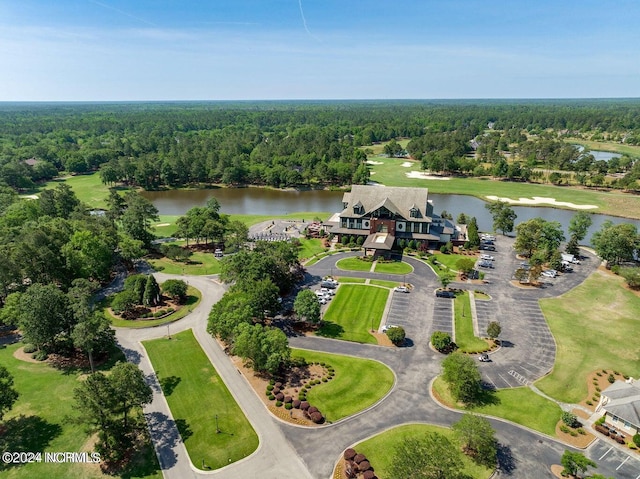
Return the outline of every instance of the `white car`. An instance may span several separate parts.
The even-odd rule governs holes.
[[[543,276],[551,278],[555,278],[557,275],[557,271],[553,270],[546,270],[540,274]]]
[[[326,296],[334,296],[336,293],[336,291],[331,289],[325,288],[321,288],[320,291]]]
[[[382,332],[385,333],[386,333],[386,331],[392,328],[395,328],[399,326],[388,324],[390,325],[384,325],[382,328]]]
[[[318,297],[318,302],[322,305],[323,305],[327,303],[327,299],[324,297]]]
[[[399,287],[395,287],[394,290],[395,292],[408,293],[409,293],[409,289],[405,286],[397,286]]]
[[[494,259],[494,257],[488,254],[481,254],[480,257],[481,260],[489,261],[493,261]]]

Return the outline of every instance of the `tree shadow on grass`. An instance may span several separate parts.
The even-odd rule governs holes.
[[[173,392],[176,386],[181,382],[181,378],[176,376],[168,376],[170,377],[163,378],[159,380],[160,385],[165,396],[170,396]]]
[[[497,446],[497,455],[498,469],[506,475],[511,476],[513,472],[517,467],[516,464],[516,460],[513,455],[510,447],[507,445],[499,443]]]
[[[341,337],[344,333],[344,328],[340,325],[336,323],[329,321],[323,321],[322,325],[317,333],[320,336],[332,338],[336,338]]]
[[[47,421],[38,416],[27,416],[21,415],[7,420],[6,420],[2,427],[5,432],[0,434],[0,451],[23,452],[29,452],[42,451],[46,449],[52,440],[61,434],[62,430],[61,426]],[[7,469],[18,465],[3,462],[0,462],[0,470]]]
[[[490,389],[485,387],[483,387],[477,397],[473,404],[474,406],[478,406],[497,405],[501,402],[494,389]]]
[[[185,440],[193,435],[193,432],[190,427],[186,419],[176,419],[175,421],[177,429],[179,431],[183,441],[184,442]]]

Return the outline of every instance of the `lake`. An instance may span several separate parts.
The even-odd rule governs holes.
[[[594,150],[590,150],[589,153],[593,156],[596,161],[602,160],[607,161],[611,160],[613,158],[619,158],[623,156],[619,153],[615,153],[606,151]],[[585,149],[582,145],[572,145],[575,147],[581,152]]]
[[[153,203],[162,215],[182,215],[193,206],[204,206],[209,198],[216,197],[221,205],[221,212],[228,214],[280,215],[297,212],[341,212],[343,192],[320,190],[276,190],[261,188],[215,188],[200,190],[176,190],[143,192],[142,194]],[[462,211],[468,216],[476,216],[480,230],[487,231],[492,230],[492,218],[484,206],[484,201],[473,196],[457,195],[430,194],[429,199],[433,201],[435,213],[439,214],[444,210],[453,215],[455,220]],[[537,217],[550,221],[558,221],[563,227],[567,236],[567,228],[575,211],[547,207],[513,206],[517,215],[516,224]],[[640,231],[640,221],[598,214],[592,214],[593,222],[585,240],[588,245],[591,236],[607,220],[617,223],[633,223]]]

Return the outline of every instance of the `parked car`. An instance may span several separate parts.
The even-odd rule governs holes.
[[[321,285],[321,287],[331,289],[336,289],[338,285],[338,282],[334,280],[322,280]]]
[[[480,257],[481,260],[492,261],[494,260],[494,257],[488,254],[481,254]]]
[[[546,270],[541,273],[542,275],[543,276],[551,278],[555,278],[557,275],[557,271],[555,270]]]
[[[386,333],[386,331],[392,328],[395,328],[399,326],[389,324],[382,326],[382,332],[385,333]]]
[[[326,296],[334,296],[336,293],[337,292],[333,289],[325,288],[321,288],[320,291]]]
[[[481,261],[479,264],[480,267],[485,268],[489,268],[493,269],[494,267],[492,262],[488,261]]]
[[[481,234],[480,237],[485,240],[494,241],[496,240],[496,237],[494,235],[486,234]]]
[[[484,353],[482,354],[480,354],[478,358],[480,362],[489,362],[490,360],[488,354]]]
[[[436,290],[436,297],[447,298],[455,298],[455,296],[454,292],[445,290]]]
[[[326,304],[327,303],[327,299],[323,296],[318,296],[318,302],[322,305]]]
[[[223,256],[223,253],[221,249],[215,249],[214,253],[214,257],[219,258]]]
[[[397,286],[399,287],[395,287],[394,290],[395,292],[408,293],[409,293],[409,289],[405,286]]]
[[[496,250],[495,246],[488,244],[484,243],[479,246],[480,251],[481,250],[492,251],[496,251]]]

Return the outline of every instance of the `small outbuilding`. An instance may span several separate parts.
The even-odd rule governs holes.
[[[616,381],[609,387],[601,393],[600,401],[596,409],[597,412],[604,412],[605,416],[605,422],[609,425],[623,432],[632,436],[636,434],[640,434],[640,385],[632,379],[625,381]]]

